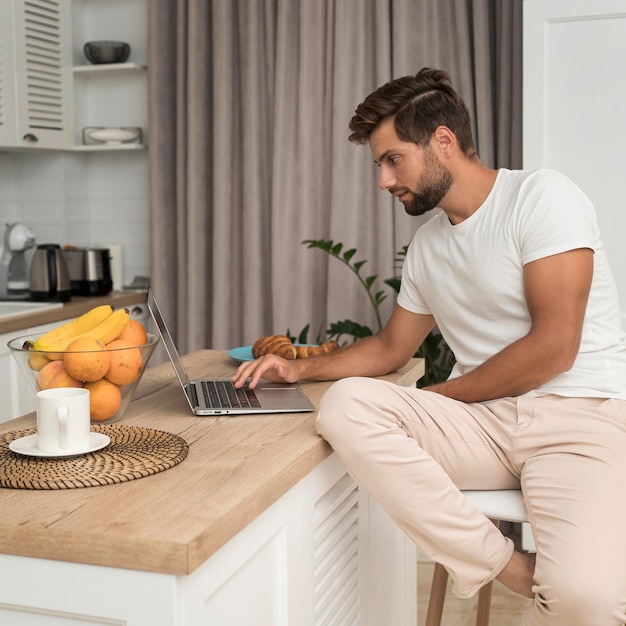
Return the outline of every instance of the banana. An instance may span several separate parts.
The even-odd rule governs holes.
[[[121,308],[116,310],[100,324],[91,330],[84,332],[76,336],[71,337],[66,346],[76,339],[83,337],[90,337],[98,339],[105,345],[116,339],[128,324],[130,317],[130,313],[128,308]]]
[[[44,347],[36,347],[41,342],[41,338],[37,340],[33,346],[33,350],[42,350],[48,353],[47,356],[54,361],[63,358],[62,352],[66,350],[67,346],[75,340],[81,337],[92,337],[100,340],[102,343],[107,344],[118,336],[126,326],[130,318],[128,308],[121,308],[114,311],[108,304],[111,311],[100,323],[87,329],[83,328],[79,328],[79,332],[75,332],[70,335],[65,334],[59,338],[54,339],[52,342],[46,342]]]
[[[106,320],[113,312],[113,307],[109,304],[95,307],[77,318],[50,331],[44,334],[35,341],[32,347],[33,350],[49,352],[59,349],[58,345],[66,339],[70,339],[75,336],[86,332],[97,326]]]

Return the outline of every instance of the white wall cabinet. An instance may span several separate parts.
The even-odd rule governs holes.
[[[11,571],[0,589],[0,624],[124,624],[128,626],[201,626],[212,624],[223,626],[326,626],[336,624],[415,626],[417,619],[416,574],[416,546],[352,480],[334,453],[191,574],[176,576],[5,555],[0,555],[0,571]]]
[[[20,397],[22,386],[20,376],[24,376],[18,370],[17,364],[11,355],[7,346],[8,341],[17,336],[12,333],[9,335],[0,335],[0,422],[4,422],[19,416]]]
[[[1,0],[0,5],[0,146],[19,148],[65,148],[73,142],[73,101],[71,63],[71,8],[69,0]]]
[[[626,142],[626,117],[623,112],[626,93],[626,2],[622,0],[524,0],[524,167],[530,169],[546,167],[562,171],[581,187],[595,205],[603,241],[616,278],[624,319],[626,319],[626,248],[623,242],[626,225],[623,146]]]
[[[39,148],[63,150],[135,150],[144,148],[147,141],[147,0],[0,0],[0,148]],[[131,56],[127,64],[90,65],[83,54],[83,43],[94,40],[121,40],[131,44]],[[83,145],[82,130],[86,127],[140,127],[144,138],[142,144],[123,144]]]

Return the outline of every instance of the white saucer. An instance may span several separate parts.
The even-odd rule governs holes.
[[[77,451],[42,452],[38,447],[38,435],[36,434],[22,437],[9,443],[9,448],[16,453],[34,457],[55,458],[76,456],[100,450],[109,444],[111,440],[107,435],[90,431],[90,439],[89,446],[85,449]]]

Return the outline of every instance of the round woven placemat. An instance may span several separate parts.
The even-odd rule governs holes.
[[[90,430],[110,436],[111,443],[103,449],[74,457],[60,458],[25,457],[10,450],[9,443],[15,439],[37,433],[35,429],[15,430],[0,435],[0,487],[37,490],[53,490],[79,488],[114,484],[150,476],[173,467],[185,459],[189,448],[184,439],[174,434],[152,429],[114,424],[93,425]]]

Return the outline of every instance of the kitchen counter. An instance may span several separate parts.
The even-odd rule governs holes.
[[[330,447],[314,432],[315,413],[271,414],[256,416],[194,417],[168,362],[147,370],[121,424],[158,429],[179,435],[190,445],[188,455],[180,464],[152,476],[114,485],[51,491],[0,488],[0,623],[31,614],[40,624],[56,624],[59,617],[92,623],[123,623],[130,626],[199,626],[209,623],[237,626],[245,624],[296,624],[306,626],[323,622],[342,606],[335,603],[348,594],[354,607],[374,623],[415,624],[416,615],[415,546],[371,498],[356,485]],[[182,358],[191,376],[230,377],[237,365],[224,351],[200,350]],[[423,359],[412,359],[404,368],[384,378],[402,385],[412,385],[424,374]],[[0,424],[0,432],[36,427],[34,413]],[[302,383],[305,392],[316,406],[330,383]],[[91,589],[93,593],[75,594],[77,588]],[[345,575],[335,567],[347,568]]]
[[[177,434],[190,444],[189,455],[180,465],[154,476],[116,485],[49,492],[0,489],[0,553],[20,555],[176,574],[189,574],[327,457],[332,449],[315,433],[313,413],[231,417],[195,417],[191,413],[168,361],[147,371],[121,423],[158,429]],[[183,358],[191,376],[199,376],[210,372],[212,376],[229,377],[237,365],[222,351],[199,351]],[[412,360],[404,369],[385,378],[404,384],[418,381],[423,370],[421,360]],[[0,425],[2,432],[36,426],[34,413]],[[316,405],[330,383],[304,384],[304,390]]]
[[[130,307],[134,304],[146,303],[146,291],[124,291],[122,292],[112,292],[105,296],[95,296],[91,297],[73,296],[69,302],[63,303],[63,306],[30,313],[17,315],[13,317],[0,319],[0,335],[23,329],[74,318],[86,312],[97,305],[110,304],[115,308]]]

